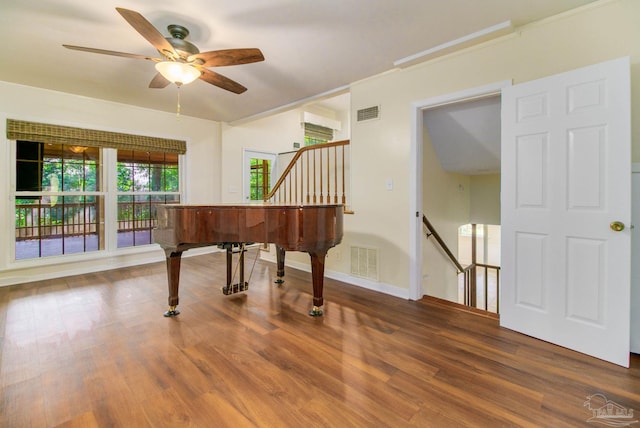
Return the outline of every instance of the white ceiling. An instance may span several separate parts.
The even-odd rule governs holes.
[[[229,67],[219,67],[214,70],[248,87],[248,92],[237,95],[199,81],[183,87],[181,91],[182,114],[207,119],[231,122],[286,106],[346,87],[351,83],[394,68],[393,62],[509,20],[515,27],[595,1],[589,0],[231,0],[134,1],[39,0],[1,0],[0,5],[0,25],[4,33],[3,53],[0,65],[0,80],[166,111],[175,112],[177,91],[174,85],[163,89],[149,89],[148,85],[155,72],[152,62],[63,49],[62,43],[157,57],[156,50],[115,11],[116,6],[138,11],[167,37],[166,25],[179,24],[187,27],[191,33],[189,40],[203,51],[234,48],[258,47],[265,56],[265,62]]]
[[[423,113],[424,125],[443,169],[447,171],[470,175],[500,173],[500,153],[501,131],[500,108],[501,110],[500,96],[493,96],[487,98],[455,103],[425,110]]]

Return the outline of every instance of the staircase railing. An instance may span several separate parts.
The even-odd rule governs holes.
[[[427,216],[423,215],[423,224],[427,238],[433,236],[442,249],[456,268],[458,275],[462,275],[463,287],[463,301],[464,305],[477,308],[477,289],[478,269],[483,270],[484,274],[481,278],[483,279],[484,297],[484,310],[489,311],[489,285],[491,272],[495,272],[496,306],[495,312],[499,314],[499,300],[500,268],[499,266],[475,263],[475,228],[473,233],[474,237],[472,241],[472,258],[474,262],[463,268],[436,230],[426,217]]]
[[[463,275],[463,304],[467,306],[476,306],[471,302],[475,300],[475,293],[472,293],[472,290],[476,290],[476,279],[477,281],[476,264],[469,264],[463,271],[458,273]]]
[[[465,268],[461,265],[437,232],[433,226],[429,221],[423,213],[423,225],[425,229],[425,234],[428,239],[432,235],[448,257],[455,266],[459,274],[464,272]]]
[[[490,312],[489,305],[489,290],[490,274],[493,270],[495,273],[496,305],[495,312],[499,314],[499,298],[500,276],[500,266],[496,266],[492,265],[476,263],[476,268],[482,269],[484,272],[483,278],[484,292],[484,309]]]
[[[304,147],[298,150],[270,192],[264,197],[264,201],[292,204],[339,204],[348,205],[347,193],[349,176],[348,171],[349,163],[349,140],[339,141]]]
[[[477,281],[479,270],[482,271],[481,275],[484,291],[484,305],[480,308],[489,311],[499,313],[499,301],[500,271],[500,266],[491,265],[476,263],[472,263],[465,268],[463,272],[464,302],[466,306],[478,307],[477,294],[474,290],[477,290]],[[495,274],[496,304],[494,311],[489,308],[489,287],[490,281],[494,278],[489,278]]]

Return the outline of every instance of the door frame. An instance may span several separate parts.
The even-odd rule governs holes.
[[[250,169],[251,171],[250,162],[251,159],[262,159],[271,161],[269,174],[270,180],[270,190],[275,185],[276,179],[274,171],[277,171],[277,153],[253,150],[251,149],[243,149],[242,183],[242,202],[250,202]]]
[[[410,227],[409,255],[410,259],[409,268],[409,299],[418,300],[423,297],[422,284],[422,235],[423,173],[422,168],[423,158],[423,112],[427,109],[501,94],[502,89],[512,85],[512,80],[504,80],[478,87],[416,101],[411,104],[411,139],[410,156],[413,161],[410,167],[410,174],[409,193],[414,196],[410,199],[409,221]]]
[[[630,292],[631,298],[630,319],[631,323],[630,330],[630,351],[633,353],[640,353],[640,265],[632,263],[631,270],[631,277]],[[632,260],[637,259],[640,254],[640,163],[634,162],[632,166],[631,174],[632,180],[632,227],[631,242]]]

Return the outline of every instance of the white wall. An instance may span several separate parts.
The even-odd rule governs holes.
[[[381,258],[381,281],[402,288],[409,288],[410,278],[408,249],[410,245],[409,226],[416,217],[410,206],[413,195],[409,195],[412,160],[410,154],[412,126],[412,103],[508,80],[519,83],[627,55],[631,57],[633,130],[633,160],[640,161],[640,58],[640,26],[636,24],[640,12],[640,2],[633,0],[603,2],[517,29],[514,34],[406,69],[401,69],[354,83],[351,87],[352,111],[380,104],[382,116],[378,120],[352,125],[351,150],[353,161],[353,189],[354,207],[358,220],[354,230],[366,234],[371,241],[384,240],[394,249]],[[386,191],[382,182],[389,177],[394,179],[394,191]]]
[[[470,176],[444,171],[436,154],[428,134],[427,128],[423,136],[423,204],[422,211],[455,257],[458,253],[458,230],[460,226],[469,223],[470,205]],[[423,239],[422,270],[422,290],[423,294],[457,302],[458,298],[458,280],[457,269],[432,236],[428,239]]]
[[[184,189],[188,189],[184,203],[215,203],[220,201],[220,123],[202,120],[166,113],[30,87],[0,82],[0,134],[5,142],[0,149],[0,170],[4,172],[4,178],[0,184],[0,240],[4,245],[13,242],[13,219],[6,216],[11,210],[9,172],[12,168],[8,141],[6,137],[6,118],[151,136],[187,140]],[[0,252],[0,285],[4,285],[41,279],[126,266],[164,259],[164,253],[157,245],[137,248],[123,249],[110,252],[100,252],[69,256],[63,258],[51,257],[39,260],[11,262],[7,251]]]
[[[333,140],[336,141],[346,140],[350,139],[350,129],[351,125],[350,116],[349,110],[338,112],[336,118],[342,125],[342,129],[334,131],[334,136]]]
[[[237,126],[222,125],[222,140],[221,157],[224,161],[221,166],[221,187],[222,203],[237,203],[242,202],[243,173],[242,166],[243,152],[247,149],[266,152],[279,153],[293,150],[293,142],[304,144],[304,130],[300,122],[301,115],[299,110],[293,110]]]
[[[470,177],[470,215],[469,222],[477,224],[487,224],[500,225],[500,174],[488,174],[486,175],[478,175]]]

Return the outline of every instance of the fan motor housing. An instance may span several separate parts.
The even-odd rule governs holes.
[[[172,37],[167,37],[166,39],[182,57],[186,57],[200,52],[198,48],[193,44],[189,41],[185,40],[189,33],[188,29],[182,26],[175,24],[171,24],[167,28]]]

